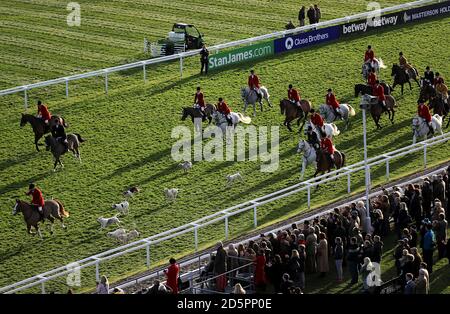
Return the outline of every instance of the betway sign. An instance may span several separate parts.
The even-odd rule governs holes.
[[[363,33],[370,30],[386,26],[392,26],[399,25],[402,21],[400,12],[376,18],[375,17],[370,20],[362,20],[342,25],[341,32],[342,36],[360,33]]]

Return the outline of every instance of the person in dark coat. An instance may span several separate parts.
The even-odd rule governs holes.
[[[284,273],[282,277],[282,282],[280,286],[280,292],[283,294],[290,294],[290,288],[294,286],[294,284],[292,280],[290,280],[290,277],[288,273]]]
[[[300,10],[299,9],[298,19],[300,27],[304,26],[305,24],[305,8],[306,10],[305,6],[302,6]]]
[[[315,24],[316,22],[316,13],[313,6],[310,6],[307,12],[307,16],[309,21],[309,24]]]
[[[359,245],[357,244],[357,240],[354,236],[350,239],[350,243],[348,249],[347,255],[347,259],[349,270],[351,276],[351,280],[350,284],[356,284],[358,281],[358,275],[359,273],[358,268],[360,249]]]
[[[321,18],[321,11],[318,5],[316,4],[314,5],[315,17],[315,23],[319,23]]]
[[[429,180],[425,179],[423,182],[421,191],[422,201],[423,216],[426,218],[431,218],[431,208],[433,197],[433,192],[431,184]]]
[[[434,72],[432,71],[431,70],[429,66],[427,66],[425,72],[424,71],[424,76],[423,78],[429,82],[429,84],[433,85],[434,84],[434,80],[435,76],[434,77]]]
[[[204,69],[206,75],[208,72],[208,64],[209,50],[207,49],[205,44],[204,43],[200,52],[201,70],[200,74],[203,74]]]
[[[281,257],[280,255],[276,254],[273,259],[273,261],[268,263],[266,270],[267,272],[267,276],[270,282],[273,286],[275,293],[279,293],[280,291],[280,287],[282,280],[282,275],[283,275],[285,271],[283,268]]]
[[[216,278],[216,286],[218,291],[220,292],[224,292],[225,290],[227,280],[226,279],[226,275],[223,275],[226,271],[227,252],[224,250],[222,242],[219,242],[214,263],[214,276],[220,276]]]

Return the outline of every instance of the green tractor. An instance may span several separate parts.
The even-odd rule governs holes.
[[[200,49],[204,43],[203,36],[194,25],[190,24],[182,23],[175,23],[173,26],[166,39],[159,40],[156,44],[150,44],[152,56],[170,55],[182,52],[191,49]],[[144,50],[147,51],[148,49],[148,42],[145,38],[144,43]]]

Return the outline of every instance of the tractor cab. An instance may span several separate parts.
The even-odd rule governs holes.
[[[203,44],[203,40],[202,35],[194,25],[190,24],[180,23],[174,23],[172,30],[169,34],[169,38],[174,41],[183,40],[185,44],[186,50],[191,49],[200,49]]]

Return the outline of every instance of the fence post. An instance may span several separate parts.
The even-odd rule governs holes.
[[[148,245],[146,247],[146,259],[147,267],[150,268],[150,243],[148,243]]]
[[[199,251],[198,250],[198,228],[196,227],[194,228],[194,232],[195,248],[195,252]]]
[[[389,159],[387,159],[386,162],[386,180],[389,181],[390,174],[389,171]]]
[[[105,72],[105,94],[108,95],[108,72]]]
[[[227,241],[228,237],[228,230],[229,232],[228,227],[228,216],[226,216],[225,219],[225,238]]]
[[[66,78],[65,84],[66,98],[69,98],[69,82]]]
[[[46,294],[45,286],[45,282],[42,282],[41,285],[41,290],[42,294]]]
[[[24,106],[25,110],[27,110],[28,104],[28,98],[27,89],[25,89],[24,92]]]
[[[100,281],[99,265],[99,261],[97,260],[95,265],[96,267],[96,281]]]
[[[351,191],[351,175],[349,172],[347,175],[347,190],[349,194]]]
[[[180,56],[180,78],[184,77],[183,76],[183,58],[184,57]]]
[[[254,209],[254,226],[256,229],[257,225],[257,206],[255,205],[253,209]]]
[[[427,145],[425,142],[424,147],[424,167],[426,170],[427,166]]]
[[[143,64],[143,72],[144,84],[147,80],[146,67],[146,64]]]
[[[310,185],[308,182],[307,191],[307,201],[308,209],[310,209],[310,204],[311,196]]]

